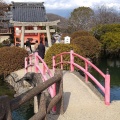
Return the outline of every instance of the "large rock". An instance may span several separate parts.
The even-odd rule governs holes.
[[[17,74],[16,73],[12,73],[8,76],[5,78],[5,82],[9,83],[10,87],[11,85],[15,91],[16,92],[15,97],[31,89],[37,85],[38,84],[42,82],[42,78],[40,73],[39,73],[30,72],[26,73],[20,80]]]

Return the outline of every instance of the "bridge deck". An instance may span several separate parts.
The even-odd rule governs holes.
[[[48,116],[49,119],[47,120],[114,120],[120,120],[120,101],[115,101],[110,104],[110,106],[106,106],[104,103],[104,101],[101,101],[96,94],[91,91],[88,86],[87,86],[81,81],[79,77],[78,77],[74,74],[69,72],[65,72],[63,77],[64,83],[63,81],[64,99],[64,111],[65,111],[63,115],[57,116],[57,115]],[[23,69],[19,71],[16,72],[21,76],[25,75],[24,74],[24,70]],[[54,118],[52,117],[54,116]]]
[[[88,86],[85,85],[78,77],[71,73],[67,72],[68,73],[65,73],[63,78],[64,80],[63,86],[64,88],[64,107],[65,113],[57,118],[59,120],[114,120],[120,120],[120,102],[114,102],[109,105],[111,106],[106,106],[104,103],[104,101],[101,101],[96,94],[91,91]]]

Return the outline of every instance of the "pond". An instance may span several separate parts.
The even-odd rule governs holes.
[[[34,110],[33,107],[33,100],[30,100],[30,101],[23,105],[18,109],[14,110],[12,113],[12,118],[13,116],[12,120],[27,120],[32,117],[34,113],[33,110]],[[0,76],[0,96],[5,95],[5,94],[9,96],[10,100],[11,99],[13,98],[15,93],[12,87],[11,87],[7,84],[4,82],[3,81],[3,80]]]
[[[117,58],[110,59],[102,58],[96,65],[99,69],[105,73],[106,73],[106,69],[110,70],[109,71],[110,77],[110,86],[111,90],[110,88],[111,92],[110,90],[111,93],[110,96],[111,94],[110,98],[111,96],[111,101],[116,100],[120,100],[120,59],[115,59]],[[104,85],[104,80],[99,74],[92,70],[92,74],[100,81],[100,83]]]
[[[18,109],[16,109],[16,110],[12,112],[12,120],[29,120],[34,114],[34,113],[33,109],[34,111],[33,104],[32,105],[33,101],[31,101],[23,105]]]

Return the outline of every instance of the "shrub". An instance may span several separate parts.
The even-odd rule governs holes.
[[[111,32],[115,32],[113,33],[118,32],[120,32],[120,24],[107,24],[105,25],[99,25],[94,28],[93,29],[92,31],[96,39],[97,38],[99,40],[101,40],[101,37],[105,34]]]
[[[91,34],[87,31],[79,30],[81,31],[77,31],[73,33],[70,35],[71,39],[74,39],[81,36],[91,36]]]
[[[2,44],[6,46],[10,46],[10,44],[11,44],[9,39],[7,39],[3,41]]]
[[[106,51],[106,55],[110,55],[112,57],[116,57],[114,56],[119,57],[120,55],[120,24],[107,24],[105,25],[100,25],[93,29],[94,36],[101,42],[103,47],[104,47],[104,51]]]
[[[110,53],[116,55],[120,55],[120,33],[118,32],[108,32],[101,37],[101,41],[105,48],[107,53],[110,54]]]
[[[63,33],[61,37],[61,41],[62,39],[63,41],[66,36],[70,36],[70,34],[65,33],[67,34]]]
[[[4,82],[6,81],[1,80],[2,83],[0,83],[0,96],[5,95],[7,95],[11,98],[13,98],[15,93],[15,91],[11,88],[10,87],[7,83]]]
[[[78,37],[71,40],[71,44],[75,44],[83,50],[86,57],[88,57],[92,59],[99,57],[101,49],[101,44],[100,43],[95,37],[91,36],[80,36],[82,37]]]
[[[51,67],[52,69],[52,56],[55,55],[59,54],[63,52],[70,52],[71,49],[73,49],[75,53],[79,54],[83,56],[84,56],[84,52],[81,50],[83,49],[81,49],[75,45],[71,44],[56,44],[52,45],[49,49],[50,50],[47,50],[45,57],[45,61],[50,69]],[[70,55],[64,55],[63,58],[64,61],[70,61]],[[75,57],[74,60],[76,63],[81,64],[82,64],[81,60],[79,59],[77,58],[79,57]],[[64,64],[64,69],[68,70],[69,69],[69,65],[66,64],[66,67]],[[60,58],[59,57],[56,61],[56,62],[60,62]]]
[[[24,67],[24,59],[28,54],[26,50],[22,48],[16,47],[4,47],[0,48],[0,76],[4,76],[3,75],[5,76],[12,72],[22,68]]]

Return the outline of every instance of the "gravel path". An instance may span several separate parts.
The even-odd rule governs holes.
[[[62,120],[120,120],[120,101],[113,102],[108,106],[107,107],[104,103],[104,101],[102,101],[87,87],[78,77],[71,73],[67,72],[68,73],[65,73],[63,78],[64,80],[63,86],[64,88],[64,107],[65,113],[57,118],[55,119]]]

